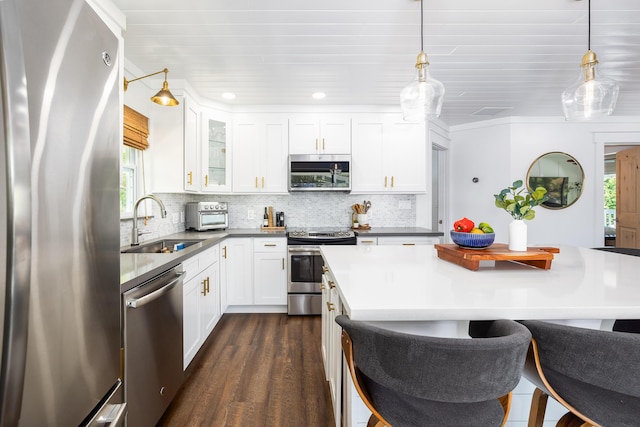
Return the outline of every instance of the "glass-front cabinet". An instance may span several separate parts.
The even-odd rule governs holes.
[[[227,116],[221,113],[210,111],[205,111],[203,115],[203,142],[201,152],[202,165],[201,182],[201,191],[213,193],[227,192],[231,191],[231,185],[230,152],[231,142],[230,133],[231,127]]]

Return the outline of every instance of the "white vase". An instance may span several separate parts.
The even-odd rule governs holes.
[[[509,250],[516,251],[527,251],[527,226],[524,220],[513,220],[509,225]]]

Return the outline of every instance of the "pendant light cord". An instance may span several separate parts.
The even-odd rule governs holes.
[[[423,15],[424,17],[423,8],[423,0],[421,0],[421,51],[424,51],[424,45],[423,41],[424,37],[424,28]]]
[[[588,50],[591,50],[591,46],[590,42],[591,38],[591,9],[590,4],[591,0],[588,0]]]

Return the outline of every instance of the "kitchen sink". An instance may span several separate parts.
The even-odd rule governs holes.
[[[206,239],[195,239],[191,240],[177,239],[165,239],[163,240],[157,241],[132,247],[121,251],[121,253],[172,253],[185,248],[200,243]],[[182,246],[179,250],[175,245]]]

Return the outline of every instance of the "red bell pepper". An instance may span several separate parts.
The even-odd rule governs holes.
[[[454,223],[454,230],[458,232],[471,232],[475,225],[474,222],[469,219],[465,217]]]

